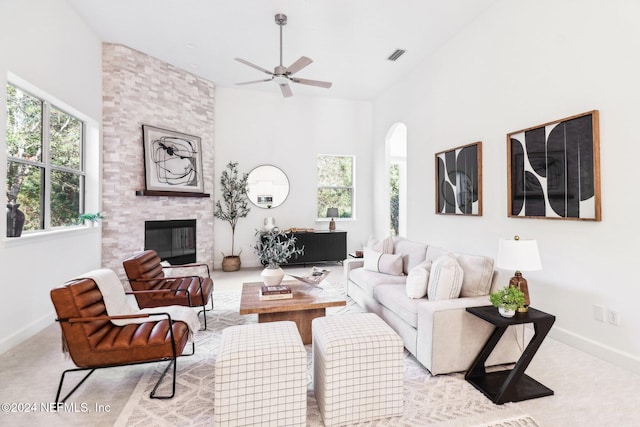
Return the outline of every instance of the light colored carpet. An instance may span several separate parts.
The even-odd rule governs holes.
[[[496,422],[474,426],[475,427],[537,427],[539,426],[532,417],[528,415],[524,415],[519,417],[511,418]]]
[[[256,322],[256,316],[242,316],[238,314],[240,292],[234,291],[216,294],[216,310],[208,315],[209,330],[198,332],[195,356],[179,358],[176,397],[170,400],[149,399],[149,394],[161,372],[161,365],[143,376],[117,421],[115,426],[172,426],[177,425],[208,426],[213,424],[215,406],[214,395],[214,368],[217,348],[220,343],[222,330],[228,326]],[[463,426],[481,425],[486,426],[538,426],[531,417],[527,417],[518,404],[495,405],[464,380],[463,373],[433,377],[409,353],[405,351],[405,408],[403,417],[390,418],[367,423],[368,426]],[[307,424],[311,426],[323,426],[314,396],[311,360],[311,346],[307,344],[308,358],[308,391]],[[349,300],[348,307],[329,310],[328,315],[338,315],[362,310]],[[160,390],[169,390],[170,382],[166,380]]]

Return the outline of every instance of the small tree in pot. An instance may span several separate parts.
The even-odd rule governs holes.
[[[238,220],[247,216],[250,210],[248,203],[247,188],[248,174],[244,173],[240,178],[237,168],[238,162],[229,162],[222,174],[220,179],[220,183],[222,194],[222,200],[217,200],[214,215],[216,218],[226,221],[230,224],[232,231],[232,236],[231,255],[225,255],[223,251],[222,269],[226,272],[239,270],[241,265],[239,253],[235,256],[235,229]]]

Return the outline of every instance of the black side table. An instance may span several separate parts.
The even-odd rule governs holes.
[[[495,329],[466,374],[465,379],[495,403],[500,404],[553,395],[553,391],[524,373],[529,364],[555,321],[555,316],[546,313],[529,307],[528,313],[517,313],[513,318],[507,318],[500,315],[495,307],[491,306],[467,307],[466,311],[494,325]],[[487,373],[485,369],[485,362],[505,332],[508,326],[533,322],[535,334],[514,367],[510,369]]]

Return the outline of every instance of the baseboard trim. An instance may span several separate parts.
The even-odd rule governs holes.
[[[559,341],[600,358],[616,365],[634,372],[640,374],[640,358],[633,355],[602,344],[579,335],[573,333],[561,328],[553,327],[549,334],[549,336]]]
[[[4,353],[14,347],[25,341],[52,324],[55,320],[55,313],[51,311],[22,328],[0,341],[0,354]]]

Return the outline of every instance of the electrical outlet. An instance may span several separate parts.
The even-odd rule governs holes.
[[[611,324],[618,326],[620,325],[620,317],[618,312],[614,310],[608,309],[606,311],[607,321]]]
[[[593,306],[594,319],[601,322],[605,322],[605,307],[597,304]]]

